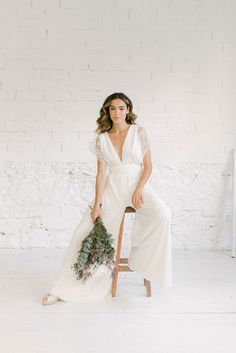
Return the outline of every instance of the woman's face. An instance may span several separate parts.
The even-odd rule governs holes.
[[[129,109],[126,104],[123,100],[117,98],[117,99],[112,100],[109,107],[109,111],[110,117],[113,123],[117,124],[125,122],[126,117],[127,113],[128,115]]]

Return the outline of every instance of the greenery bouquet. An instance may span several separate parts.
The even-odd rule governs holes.
[[[112,239],[112,235],[108,233],[100,217],[97,217],[95,221],[92,229],[88,235],[84,238],[81,244],[76,262],[72,266],[77,276],[77,279],[81,279],[84,283],[88,279],[97,268],[102,265],[108,268],[111,272],[111,277],[114,271],[115,265],[115,250],[113,247],[114,239]]]

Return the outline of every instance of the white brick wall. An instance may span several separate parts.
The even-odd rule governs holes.
[[[235,96],[236,52],[235,1],[211,0],[154,1],[120,0],[81,1],[77,0],[1,0],[0,5],[0,155],[1,172],[0,189],[0,247],[35,247],[66,246],[89,201],[93,198],[96,160],[87,150],[88,143],[92,139],[99,111],[106,96],[117,91],[125,92],[134,102],[134,111],[139,115],[139,123],[146,127],[152,142],[152,156],[154,167],[151,183],[172,209],[173,246],[177,248],[229,248],[231,244],[232,149],[236,141]],[[133,223],[127,222],[127,231]]]

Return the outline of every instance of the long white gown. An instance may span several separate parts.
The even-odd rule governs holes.
[[[97,135],[89,145],[89,150],[95,154],[97,159],[106,161],[108,171],[102,198],[102,221],[115,240],[114,245],[116,249],[119,228],[126,206],[133,206],[132,201],[132,195],[143,171],[143,157],[150,147],[150,140],[144,127],[138,124],[132,124],[129,128],[123,145],[122,156],[121,160],[107,132]],[[157,194],[147,179],[142,192],[143,202],[140,207],[136,209],[133,227],[130,237],[131,245],[128,264],[131,269],[154,284],[167,288],[172,286],[172,264],[171,241],[171,212],[169,207]],[[74,232],[69,246],[56,279],[48,293],[52,294],[65,301],[102,299],[111,296],[111,288],[112,280],[109,270],[102,266],[97,269],[92,277],[84,283],[77,279],[74,270],[70,267],[76,260],[81,242],[89,233],[93,226],[90,213],[92,209],[88,206]],[[90,204],[92,206],[95,201],[94,197]]]

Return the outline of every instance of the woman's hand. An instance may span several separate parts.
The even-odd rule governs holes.
[[[132,196],[132,201],[134,208],[138,209],[141,205],[142,202],[143,204],[143,200],[142,191],[144,189],[137,187],[139,188],[136,188]]]
[[[93,206],[92,211],[90,213],[92,220],[93,223],[95,223],[96,218],[99,217],[102,219],[102,211],[100,207],[98,206]]]

